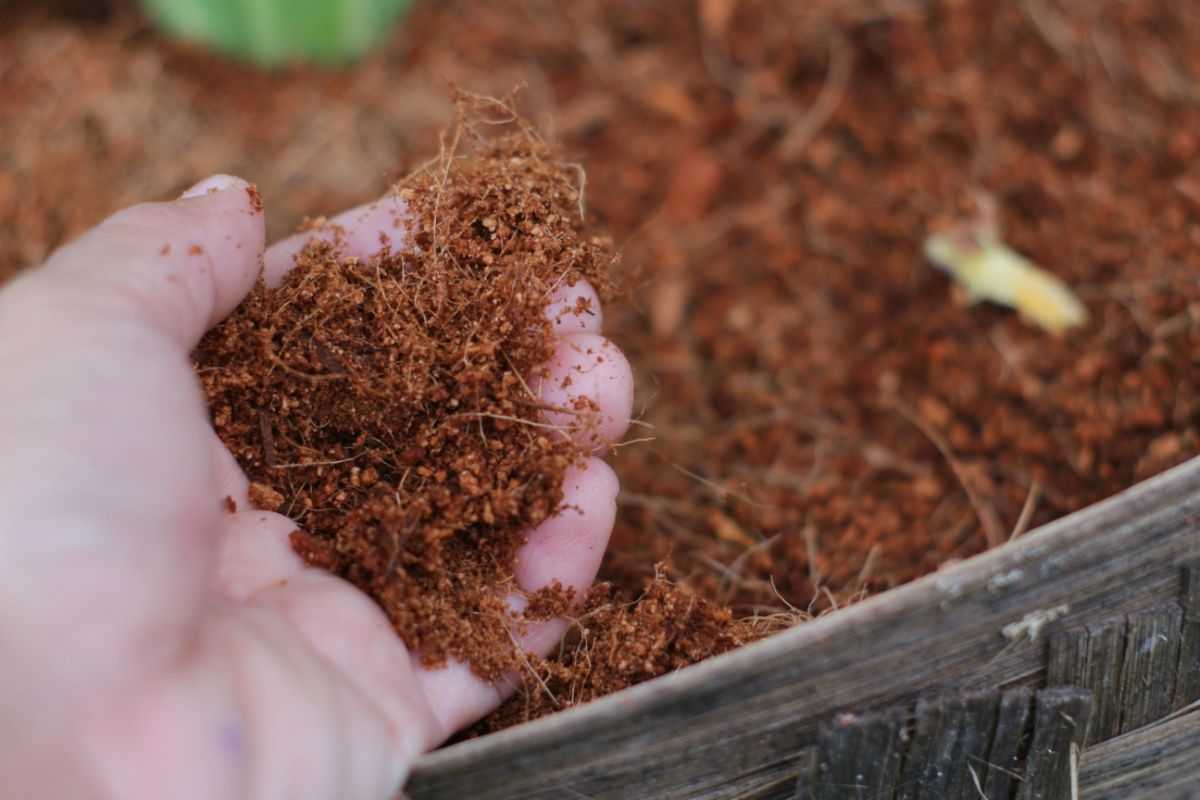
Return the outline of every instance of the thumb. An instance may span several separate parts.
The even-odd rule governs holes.
[[[122,211],[51,256],[46,265],[13,280],[0,295],[0,532],[0,639],[17,640],[77,682],[132,681],[178,650],[198,612],[207,578],[212,532],[218,520],[217,471],[212,461],[212,437],[201,393],[186,357],[207,327],[230,311],[255,281],[263,249],[263,217],[255,190],[239,179],[217,175],[173,202],[144,204]]]
[[[259,275],[264,246],[264,217],[256,188],[235,176],[215,175],[190,188],[175,202],[141,204],[115,214],[93,230],[54,253],[43,269],[30,273],[30,279],[62,301],[72,299],[97,317],[140,321],[155,327],[189,352],[207,329],[229,313],[243,298]]]

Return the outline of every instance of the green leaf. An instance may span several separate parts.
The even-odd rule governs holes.
[[[347,61],[365,53],[385,35],[389,27],[410,4],[412,0],[141,0],[161,27],[182,39],[200,42],[218,51],[265,65],[276,65],[293,61],[335,63]]]

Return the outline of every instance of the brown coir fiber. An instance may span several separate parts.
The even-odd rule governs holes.
[[[508,626],[514,622],[504,597],[512,590],[512,561],[528,530],[554,513],[561,503],[563,473],[579,456],[565,432],[540,422],[538,403],[527,382],[551,356],[554,341],[545,310],[556,288],[584,277],[601,287],[614,258],[605,243],[581,234],[577,175],[555,164],[551,153],[528,130],[461,151],[462,123],[442,157],[393,187],[399,209],[395,236],[381,238],[381,249],[367,259],[347,256],[340,240],[310,242],[295,258],[295,267],[274,290],[259,284],[240,308],[203,340],[195,356],[218,433],[254,483],[252,501],[293,517],[304,530],[293,533],[293,544],[305,560],[347,578],[379,602],[406,643],[433,666],[453,657],[468,661],[480,676],[492,680],[517,663]]]
[[[668,580],[666,576],[658,572],[637,598],[616,589],[608,582],[597,584],[586,595],[574,622],[557,651],[547,659],[531,658],[522,691],[461,736],[467,739],[496,731],[566,708],[587,702],[734,649],[792,624],[801,616],[789,614],[739,619],[726,607],[713,605]]]
[[[624,268],[637,275],[629,299],[606,308],[606,327],[636,367],[638,417],[653,427],[654,444],[621,448],[613,461],[622,483],[619,518],[600,574],[625,597],[637,597],[662,562],[678,587],[742,617],[800,607],[815,612],[899,585],[986,548],[995,539],[1050,522],[1200,452],[1200,59],[1200,13],[1178,0],[1006,3],[989,0],[809,0],[663,0],[653,3],[562,3],[555,0],[423,1],[380,51],[351,69],[334,73],[298,67],[264,73],[153,34],[133,1],[112,0],[107,21],[81,20],[50,10],[61,3],[6,1],[0,11],[0,272],[34,264],[109,213],[146,197],[166,197],[214,172],[245,174],[263,185],[271,236],[283,235],[307,212],[348,207],[379,195],[383,171],[427,160],[447,119],[443,79],[493,94],[524,82],[523,110],[550,125],[570,156],[588,165],[587,210],[622,245]],[[979,191],[996,198],[1006,241],[1069,283],[1088,307],[1093,322],[1061,340],[1048,337],[1003,308],[958,305],[950,282],[920,258],[921,238],[939,223],[972,215]],[[573,694],[554,687],[555,704],[533,680],[531,717],[565,706]],[[589,650],[593,665],[610,651]]]

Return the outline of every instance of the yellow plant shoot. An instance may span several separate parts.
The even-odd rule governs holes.
[[[929,235],[924,244],[924,254],[931,262],[951,275],[965,290],[970,301],[989,301],[1015,309],[1027,318],[1053,334],[1060,335],[1066,330],[1086,322],[1088,315],[1086,309],[1063,282],[1048,271],[1029,260],[995,237],[986,232],[957,230],[952,232]]]

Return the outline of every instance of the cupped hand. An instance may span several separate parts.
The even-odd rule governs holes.
[[[262,270],[267,284],[277,283],[306,237],[293,237],[264,250],[263,215],[244,181],[216,175],[174,202],[145,204],[118,213],[0,291],[0,718],[6,737],[0,752],[0,796],[148,798],[387,798],[401,787],[415,756],[494,708],[513,687],[481,683],[462,663],[428,671],[408,652],[376,605],[350,585],[302,563],[288,545],[294,522],[248,504],[246,478],[214,434],[188,357],[202,334],[239,304]],[[591,287],[582,282],[560,291],[549,308],[560,341],[540,397],[545,406],[572,408],[574,395],[587,394],[599,410],[597,424],[580,446],[590,450],[621,436],[631,410],[631,376],[623,356],[599,334],[599,307]],[[555,579],[581,590],[593,581],[615,517],[616,478],[603,462],[591,457],[566,477],[564,512],[530,532],[515,568],[519,588],[532,592]],[[405,223],[401,208],[387,199],[336,217],[352,255],[368,255]],[[532,627],[519,640],[525,650],[548,652],[568,623],[553,619]],[[581,293],[592,301],[590,314],[565,313]],[[235,498],[240,511],[228,514],[224,497]]]

